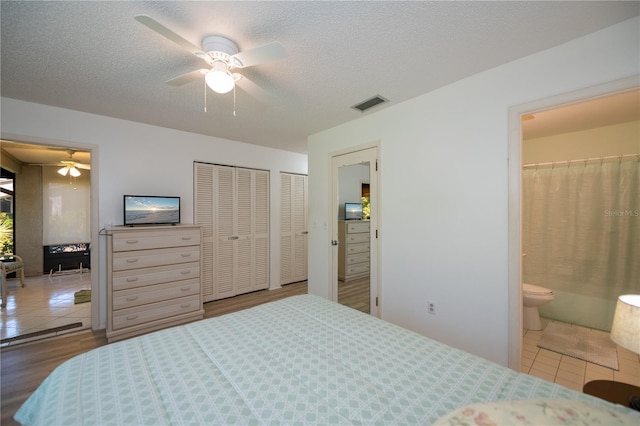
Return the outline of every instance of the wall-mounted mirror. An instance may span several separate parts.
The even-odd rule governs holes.
[[[338,302],[369,314],[370,312],[370,224],[369,220],[370,212],[369,182],[370,178],[370,162],[346,165],[339,168],[338,185],[338,237],[339,241],[338,256]]]

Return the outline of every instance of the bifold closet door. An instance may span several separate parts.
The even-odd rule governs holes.
[[[214,241],[214,213],[215,209],[214,200],[214,177],[215,167],[209,164],[199,163],[194,163],[194,223],[201,226],[202,232],[201,280],[202,289],[204,302],[214,300],[214,278],[213,280],[215,252],[217,245]]]
[[[269,174],[265,171],[249,169],[237,168],[236,173],[236,219],[236,271],[237,277],[236,294],[244,293],[267,288],[269,287],[269,189]]]
[[[281,173],[281,277],[281,285],[306,280],[307,276],[307,242],[308,238],[307,209],[307,176],[284,173]]]
[[[235,265],[237,260],[237,251],[236,218],[235,167],[215,166],[215,172],[214,201],[215,205],[214,228],[216,247],[214,254],[214,291],[213,300],[219,299],[236,295],[236,278],[237,274]]]
[[[269,175],[268,171],[195,163],[195,219],[204,229],[203,270],[203,294],[205,302],[232,296],[269,287]]]

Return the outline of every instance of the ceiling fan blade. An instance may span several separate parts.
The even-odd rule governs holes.
[[[234,78],[236,78],[236,85],[252,97],[261,103],[267,104],[268,99],[268,95],[266,91],[265,91],[253,82],[244,76],[238,79],[237,76],[240,74],[234,73]]]
[[[205,74],[210,70],[202,68],[202,69],[196,70],[176,77],[169,80],[165,81],[165,83],[173,86],[180,86],[191,82],[197,80],[201,80],[204,74]]]
[[[230,57],[230,62],[237,68],[243,68],[253,66],[259,64],[286,58],[288,56],[284,46],[280,43],[276,41],[264,45],[238,53]]]
[[[51,167],[64,167],[68,165],[66,164],[53,162],[51,163],[25,163],[31,166]]]
[[[171,30],[161,24],[150,17],[146,15],[138,15],[134,18],[139,22],[161,35],[177,44],[194,55],[201,52],[201,48],[193,44]]]
[[[75,167],[80,169],[89,170],[91,169],[90,165],[87,164],[77,163],[76,162]]]

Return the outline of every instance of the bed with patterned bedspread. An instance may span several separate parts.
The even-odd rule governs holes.
[[[115,424],[125,425],[198,424],[219,425],[242,424],[328,424],[351,425],[431,424],[441,417],[470,404],[503,401],[549,399],[582,402],[626,421],[632,419],[630,410],[531,376],[525,375],[357,311],[312,295],[303,295],[265,304],[246,310],[152,333],[95,349],[63,363],[40,386],[17,412],[15,420],[27,425],[92,425]]]

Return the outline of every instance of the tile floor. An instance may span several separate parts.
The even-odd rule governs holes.
[[[619,371],[614,370],[536,347],[543,332],[524,329],[523,341],[521,371],[528,374],[553,382],[578,391],[582,391],[583,385],[591,380],[610,380],[628,383],[640,387],[640,356],[619,346],[617,348]],[[598,330],[590,329],[590,333],[605,333],[608,337],[609,333]],[[544,328],[551,320],[542,318]],[[575,325],[571,326],[580,327]]]
[[[85,269],[83,273],[75,273],[47,275],[39,277],[26,277],[24,288],[20,286],[19,280],[15,278],[8,279],[8,291],[7,306],[1,309],[0,324],[0,338],[4,339],[66,325],[82,321],[82,327],[61,331],[57,333],[41,335],[32,339],[40,339],[63,333],[74,332],[91,327],[90,316],[91,302],[74,305],[74,294],[78,289],[91,289],[91,282],[90,271]],[[2,344],[2,346],[12,345],[26,342],[25,338]]]

